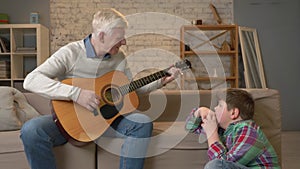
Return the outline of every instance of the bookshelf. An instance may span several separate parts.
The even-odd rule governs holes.
[[[0,24],[0,35],[1,39],[0,44],[0,86],[9,86],[14,87],[20,90],[20,91],[24,91],[23,86],[23,82],[26,75],[46,60],[49,56],[49,30],[44,26],[40,24]]]
[[[238,34],[237,25],[233,24],[234,25],[185,25],[181,27],[180,55],[182,59],[188,58],[192,63],[195,76],[191,78],[186,76],[182,81],[182,85],[185,86],[188,81],[196,81],[199,89],[212,89],[218,85],[226,83],[226,86],[235,88],[238,87]]]

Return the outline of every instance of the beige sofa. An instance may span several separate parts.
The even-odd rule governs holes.
[[[193,168],[203,168],[207,160],[206,152],[207,150],[207,145],[201,137],[200,140],[196,134],[187,133],[184,129],[184,124],[185,118],[192,108],[200,106],[207,106],[212,107],[216,104],[215,93],[209,90],[193,91],[167,91],[159,90],[148,95],[140,97],[141,104],[139,108],[140,112],[148,115],[154,120],[154,125],[153,136],[150,143],[150,146],[145,163],[145,169],[151,169],[168,168],[172,169]],[[114,169],[118,168],[118,152],[120,144],[123,140],[119,139],[103,138],[99,140],[98,145],[91,143],[83,147],[76,147],[68,143],[62,146],[56,147],[54,151],[57,159],[57,164],[59,169]],[[254,96],[256,105],[255,110],[255,119],[265,132],[280,157],[281,155],[281,117],[279,92],[271,89],[247,89]],[[19,131],[11,131],[7,132],[0,132],[0,169],[25,169],[29,168],[23,151],[23,147],[19,137]],[[51,108],[49,100],[32,93],[25,93],[27,100],[36,110],[42,114],[46,114],[51,113]]]

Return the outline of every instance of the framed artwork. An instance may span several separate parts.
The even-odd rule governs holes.
[[[241,47],[243,61],[244,67],[244,72],[245,82],[246,88],[267,88],[264,71],[259,42],[257,32],[255,28],[241,27],[239,27],[239,35]]]

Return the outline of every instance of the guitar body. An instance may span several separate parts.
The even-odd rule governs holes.
[[[136,110],[139,104],[139,99],[135,91],[137,89],[163,77],[172,75],[168,71],[170,67],[169,68],[162,70],[145,77],[130,82],[125,74],[120,71],[112,71],[98,78],[76,78],[63,80],[62,83],[78,87],[89,90],[95,91],[96,94],[100,96],[100,101],[99,108],[93,112],[90,111],[84,107],[76,103],[71,101],[53,100],[52,103],[53,110],[56,118],[55,120],[64,135],[72,138],[71,141],[80,141],[78,142],[73,142],[77,144],[93,141],[100,137],[110,126],[115,119],[120,116]],[[187,60],[174,63],[174,67],[179,68],[182,70],[191,68],[191,63]]]
[[[100,101],[99,110],[92,112],[87,109],[76,103],[71,101],[53,100],[52,102],[53,110],[60,124],[68,135],[74,139],[81,142],[90,142],[95,140],[101,136],[109,127],[114,120],[118,117],[136,110],[139,104],[138,96],[135,91],[124,94],[119,87],[129,83],[127,76],[121,71],[112,71],[98,78],[80,78],[66,79],[62,81],[63,83],[82,88],[95,91],[95,93],[101,97]]]

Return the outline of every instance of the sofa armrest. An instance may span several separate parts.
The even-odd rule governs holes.
[[[44,97],[36,94],[34,93],[24,93],[25,96],[29,104],[34,108],[41,114],[43,115],[47,114],[51,114],[51,111],[52,107],[51,109],[50,99]]]

